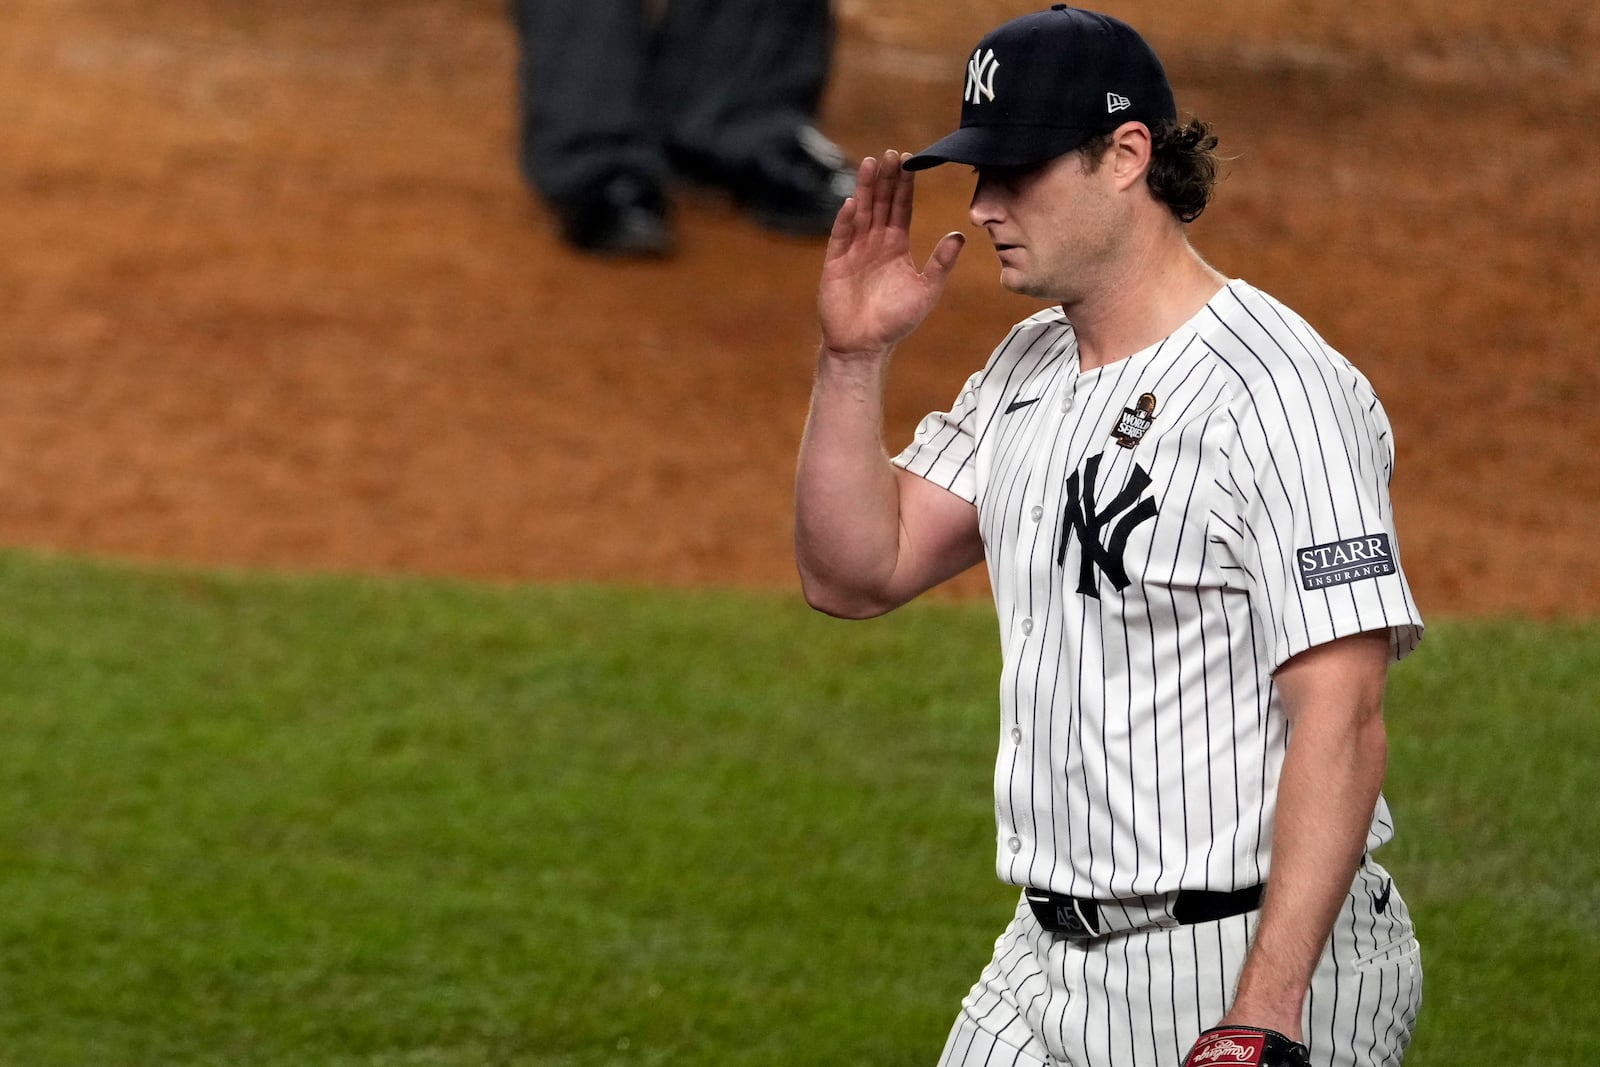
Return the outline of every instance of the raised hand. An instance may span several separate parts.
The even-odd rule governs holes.
[[[940,239],[920,273],[910,257],[910,234],[915,176],[901,167],[902,154],[890,150],[880,159],[867,157],[859,168],[855,195],[845,202],[835,221],[827,247],[818,300],[824,347],[833,354],[881,355],[915,330],[938,302],[965,239],[956,231]]]

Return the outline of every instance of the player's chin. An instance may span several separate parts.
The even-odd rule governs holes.
[[[1008,291],[1024,296],[1053,300],[1052,290],[1041,283],[1039,279],[1029,275],[1018,268],[1010,266],[1002,266],[1000,274],[1000,285]]]

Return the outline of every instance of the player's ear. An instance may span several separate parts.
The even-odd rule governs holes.
[[[1108,158],[1118,189],[1126,189],[1142,181],[1151,163],[1153,149],[1151,132],[1143,122],[1129,121],[1112,132]]]

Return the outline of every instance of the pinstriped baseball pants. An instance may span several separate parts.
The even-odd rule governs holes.
[[[964,1001],[941,1058],[939,1067],[1177,1067],[1200,1032],[1221,1019],[1260,917],[1258,912],[1190,926],[1145,929],[1084,942],[1064,940],[1040,930],[1025,900],[996,946],[994,957]],[[1421,999],[1420,952],[1406,906],[1382,867],[1368,858],[1362,865],[1313,979],[1304,1021],[1312,1062],[1319,1067],[1374,1067],[1399,1064],[1410,1041]]]

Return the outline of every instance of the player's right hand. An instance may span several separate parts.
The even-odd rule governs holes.
[[[880,159],[866,157],[858,170],[856,192],[839,210],[829,240],[817,299],[825,350],[838,355],[881,356],[916,329],[938,302],[965,239],[958,231],[941,238],[920,273],[910,257],[910,234],[915,176],[901,167],[902,155],[891,149]]]

